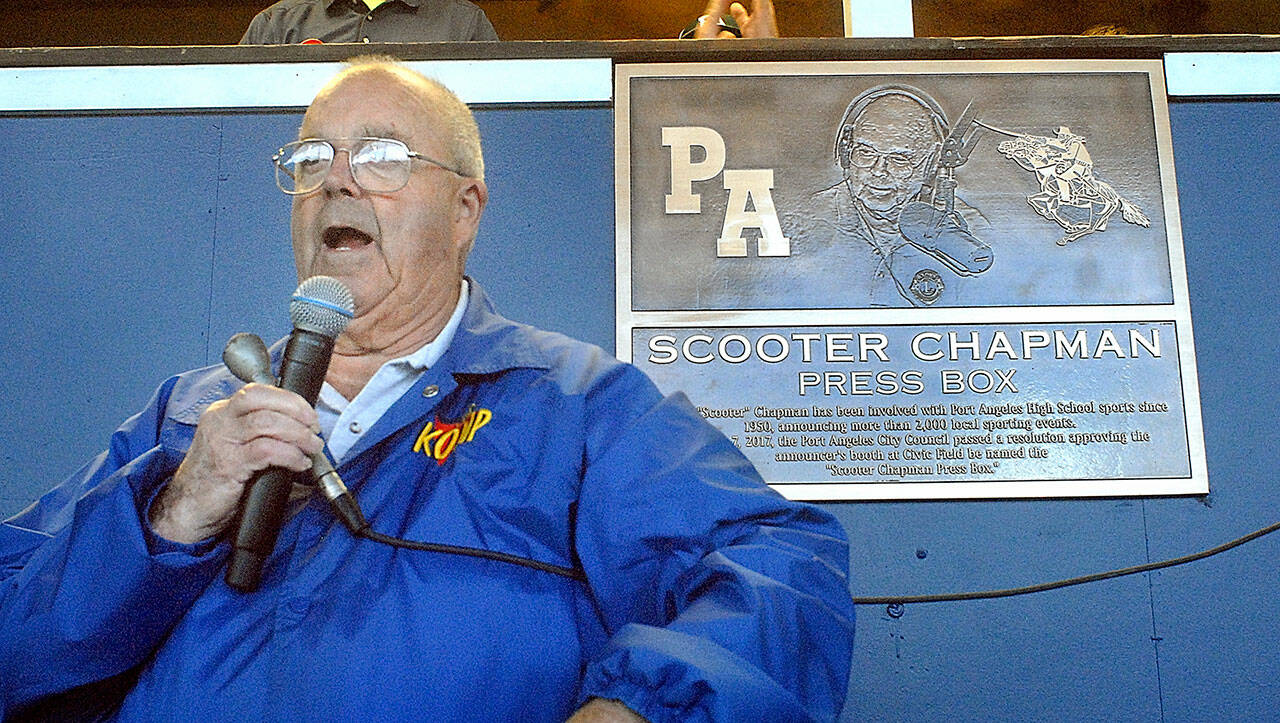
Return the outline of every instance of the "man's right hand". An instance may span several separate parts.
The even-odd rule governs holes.
[[[151,529],[163,538],[180,543],[193,543],[221,533],[234,517],[245,486],[258,472],[272,466],[303,472],[311,469],[310,456],[324,448],[315,411],[300,395],[264,384],[248,384],[228,398],[211,404],[200,417],[190,450],[174,476],[158,496],[150,511]]]

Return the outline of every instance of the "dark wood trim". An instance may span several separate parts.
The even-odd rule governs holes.
[[[148,46],[144,47],[0,48],[0,67],[334,62],[362,53],[387,53],[408,60],[463,59],[589,58],[606,57],[619,62],[699,62],[895,60],[928,59],[1108,58],[1158,58],[1169,52],[1280,52],[1280,35],[1214,35],[1210,36],[1046,36],[1022,38],[907,38],[899,39],[831,38],[805,39],[797,38],[744,40],[712,43],[674,40],[577,41],[538,41],[288,46]]]

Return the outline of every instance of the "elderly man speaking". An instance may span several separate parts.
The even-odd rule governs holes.
[[[844,532],[818,508],[787,501],[766,487],[747,461],[679,395],[664,398],[641,372],[590,346],[501,318],[464,267],[488,198],[478,133],[469,109],[443,87],[387,59],[360,59],[322,89],[304,117],[299,139],[277,153],[281,188],[293,197],[292,234],[298,277],[333,276],[352,290],[355,316],[337,339],[316,410],[295,393],[266,384],[242,384],[221,366],[181,374],[163,383],[147,408],[116,431],[106,452],[0,529],[0,705],[6,717],[188,721],[778,721],[834,719],[845,695],[853,627]],[[399,538],[499,552],[506,560],[398,548],[348,533],[321,498],[299,485],[256,590],[242,593],[223,579],[245,484],[270,466],[305,473],[325,446],[374,530]],[[433,431],[459,429],[450,445],[431,444]]]

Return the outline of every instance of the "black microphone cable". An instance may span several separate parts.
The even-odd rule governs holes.
[[[355,500],[322,450],[312,457],[312,476],[337,517],[354,536],[405,549],[469,556],[503,562],[563,576],[574,580],[585,581],[585,574],[580,570],[505,553],[479,548],[406,540],[382,534],[372,530]],[[241,381],[274,384],[274,379],[270,373],[270,360],[267,348],[259,336],[247,333],[239,333],[232,336],[224,349],[223,360],[228,369]]]
[[[1045,591],[1173,567],[1214,556],[1280,530],[1280,521],[1210,549],[1174,558],[1055,581],[1012,588],[969,592],[894,596],[854,596],[855,604],[899,606],[912,603],[946,602],[1009,597]]]
[[[353,535],[401,548],[470,556],[515,564],[585,582],[585,575],[579,570],[509,554],[479,548],[405,540],[373,531],[353,498],[322,451],[313,461],[313,472],[321,489],[336,515]],[[1010,597],[1040,592],[1168,568],[1189,563],[1222,553],[1279,530],[1280,521],[1236,539],[1210,549],[1175,558],[1054,581],[1013,588],[954,593],[884,596],[853,596],[854,604],[899,606],[912,603],[949,602]]]
[[[585,582],[585,576],[580,570],[504,553],[479,548],[405,540],[373,531],[353,498],[322,451],[313,461],[313,472],[321,489],[336,515],[353,535],[401,548],[424,551],[463,555],[515,564]],[[884,596],[853,596],[854,604],[899,606],[912,603],[949,602],[1010,597],[1046,591],[1178,566],[1217,555],[1279,530],[1280,521],[1213,548],[1179,557],[1060,580],[1012,588],[954,593]]]
[[[497,561],[526,567],[580,581],[585,581],[585,574],[578,569],[557,565],[515,555],[481,548],[408,540],[387,535],[373,531],[353,497],[322,450],[313,459],[313,474],[322,493],[329,503],[335,515],[353,535],[402,549],[461,555]]]

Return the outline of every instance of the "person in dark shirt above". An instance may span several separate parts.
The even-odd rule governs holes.
[[[467,0],[280,0],[256,15],[240,41],[240,45],[268,45],[310,43],[342,43],[462,41],[493,41],[500,40],[483,10]],[[779,37],[772,0],[752,0],[750,13],[741,2],[727,0],[708,0],[704,13],[680,36],[700,38]]]
[[[256,15],[240,41],[240,45],[274,45],[312,42],[337,43],[464,41],[495,41],[499,39],[491,23],[480,8],[467,0],[280,0]]]

